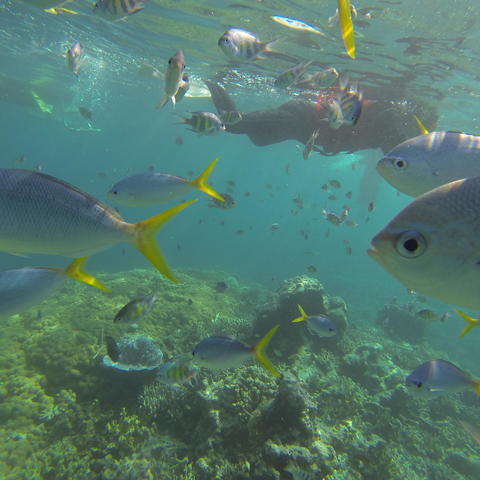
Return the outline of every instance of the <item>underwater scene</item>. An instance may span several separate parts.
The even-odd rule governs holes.
[[[0,478],[7,480],[476,480],[480,478],[480,371],[478,360],[480,293],[480,126],[480,3],[463,0],[315,0],[0,0],[0,135],[1,141],[0,194]]]

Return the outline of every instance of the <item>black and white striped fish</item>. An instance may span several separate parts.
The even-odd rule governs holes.
[[[100,13],[110,15],[118,18],[122,18],[136,13],[142,10],[148,0],[98,0],[94,5],[93,9],[95,13]]]

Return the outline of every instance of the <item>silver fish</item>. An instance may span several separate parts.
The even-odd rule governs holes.
[[[79,42],[75,42],[66,52],[67,66],[75,75],[79,75],[81,66],[83,62],[84,50],[82,46]]]
[[[190,118],[184,117],[182,121],[178,123],[183,123],[188,125],[192,128],[187,129],[201,135],[206,135],[210,136],[215,135],[225,130],[225,126],[221,119],[215,114],[211,112],[192,112]]]
[[[448,131],[440,131],[425,134],[407,140],[396,146],[377,163],[377,171],[389,184],[404,194],[416,197],[437,187],[458,179],[480,176],[480,136]]]
[[[143,222],[133,223],[125,222],[117,212],[81,190],[63,181],[39,172],[15,169],[0,169],[0,242],[0,251],[15,253],[40,253],[76,257],[88,256],[120,242],[128,242],[136,246],[161,273],[171,280],[175,280],[156,242],[155,234],[165,223],[193,202],[186,202]]]
[[[262,54],[265,52],[271,52],[270,47],[275,41],[264,43],[259,41],[255,34],[246,30],[236,28],[232,28],[226,31],[225,31],[218,41],[219,48],[233,61],[251,61],[263,58]]]
[[[294,319],[291,323],[296,323],[306,321],[308,329],[312,333],[324,338],[332,337],[337,334],[337,328],[334,322],[329,318],[323,315],[307,315],[303,309],[299,304],[298,307],[300,313],[300,317]]]
[[[115,17],[120,19],[133,14],[137,13],[143,9],[145,5],[149,0],[98,0],[93,7],[93,12],[104,14]]]
[[[123,307],[119,311],[114,318],[114,323],[120,322],[125,323],[135,323],[139,321],[151,312],[156,301],[157,301],[158,297],[152,294],[138,298],[134,299],[129,302]]]
[[[158,109],[162,108],[167,104],[170,99],[174,106],[176,103],[176,96],[180,87],[184,84],[183,75],[185,67],[185,58],[182,50],[178,50],[173,56],[169,58],[167,69],[165,75],[165,94],[157,107]]]
[[[303,61],[291,68],[285,71],[278,76],[275,80],[274,85],[277,87],[281,87],[286,88],[291,86],[295,84],[300,81],[303,77],[305,73],[306,68],[312,63],[311,59],[310,61]]]

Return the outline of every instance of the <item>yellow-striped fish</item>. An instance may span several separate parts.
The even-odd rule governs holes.
[[[345,48],[348,55],[355,60],[356,54],[354,32],[354,28],[352,18],[350,0],[338,0],[338,8],[340,20],[340,25],[341,33]]]
[[[119,18],[122,18],[136,13],[142,10],[145,6],[145,4],[150,0],[98,0],[93,7],[93,11],[96,13],[100,13],[105,14]]]
[[[215,135],[220,132],[225,130],[225,126],[221,119],[215,114],[211,112],[192,112],[191,118],[183,118],[183,121],[178,123],[182,123],[187,124],[191,126],[190,130],[199,134],[200,135]]]

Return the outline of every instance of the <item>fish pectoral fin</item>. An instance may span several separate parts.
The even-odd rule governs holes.
[[[253,352],[256,358],[262,366],[263,366],[277,378],[281,378],[281,374],[278,371],[273,365],[265,353],[265,350],[270,342],[272,338],[280,326],[281,325],[275,325],[253,348]]]
[[[455,310],[467,323],[467,324],[464,328],[460,334],[461,339],[462,338],[468,334],[474,327],[479,326],[480,326],[480,320],[472,317],[468,315],[460,310]]]
[[[68,277],[77,280],[106,292],[110,292],[110,289],[105,286],[98,280],[87,272],[82,269],[88,258],[83,256],[82,258],[78,258],[72,261],[72,263],[64,270],[64,274]]]
[[[226,201],[222,196],[215,191],[207,182],[207,181],[215,166],[219,160],[217,156],[211,163],[201,174],[198,178],[187,182],[196,188],[197,188],[208,195],[222,202]]]
[[[166,260],[156,240],[156,235],[165,224],[188,206],[197,201],[197,199],[185,202],[144,221],[134,224],[134,238],[132,242],[141,253],[167,278],[174,282],[177,281],[170,269]]]

